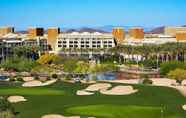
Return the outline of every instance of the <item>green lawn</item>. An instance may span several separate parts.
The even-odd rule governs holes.
[[[31,88],[23,88],[18,85],[11,86],[7,85],[6,87],[0,85],[0,96],[15,95],[22,95],[29,101],[20,103],[14,104],[15,109],[18,114],[15,118],[39,118],[46,114],[60,114],[69,116],[73,115],[90,116],[96,116],[96,118],[161,118],[161,109],[163,109],[163,118],[186,118],[186,112],[182,110],[181,105],[186,104],[186,100],[177,90],[170,88],[162,87],[158,87],[138,85],[133,86],[140,91],[137,93],[132,95],[122,96],[110,96],[102,95],[98,92],[92,96],[76,96],[75,94],[77,90],[86,88],[89,85],[73,84],[59,82],[51,86]],[[124,85],[122,84],[113,84],[113,86],[120,85]]]
[[[111,105],[89,105],[91,106],[86,106],[74,107],[67,109],[67,112],[71,113],[84,115],[95,116],[107,118],[121,118],[125,116],[125,118],[139,118],[139,113],[141,118],[148,118],[150,115],[150,118],[161,118],[161,112],[161,108],[157,107],[147,107],[133,106],[129,106]]]

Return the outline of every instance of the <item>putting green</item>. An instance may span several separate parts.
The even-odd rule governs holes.
[[[162,118],[160,117],[164,114],[161,113],[161,108],[157,107],[151,107],[133,106],[128,106],[110,105],[89,105],[91,106],[86,106],[72,107],[67,109],[67,112],[74,114],[78,114],[86,116],[94,116],[102,118],[139,118],[140,115],[140,118]]]

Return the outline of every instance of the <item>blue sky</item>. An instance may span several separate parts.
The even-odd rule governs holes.
[[[10,25],[14,26],[19,29],[23,29],[32,26],[37,26],[48,27],[52,26],[69,27],[80,27],[87,26],[91,27],[108,25],[137,26],[142,26],[147,27],[167,25],[186,25],[186,13],[185,15],[186,7],[186,0],[0,0],[0,26]]]

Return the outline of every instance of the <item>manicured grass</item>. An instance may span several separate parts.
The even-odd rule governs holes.
[[[181,106],[186,103],[186,99],[176,90],[171,88],[163,87],[158,87],[138,85],[134,85],[134,88],[139,90],[139,92],[135,94],[124,96],[110,96],[102,95],[98,92],[92,96],[75,96],[76,91],[86,88],[89,85],[76,84],[72,84],[61,82],[59,82],[51,86],[32,88],[23,88],[17,85],[13,86],[0,86],[0,96],[15,95],[19,94],[24,96],[28,101],[20,103],[14,104],[15,109],[18,114],[15,118],[39,118],[46,114],[60,114],[69,116],[74,115],[81,115],[85,116],[89,115],[96,116],[96,118],[107,118],[104,114],[108,115],[108,118],[115,118],[115,116],[119,115],[117,118],[135,118],[139,116],[138,118],[159,118],[160,112],[163,107],[164,111],[164,118],[183,118],[186,116],[186,112],[182,110]],[[120,85],[125,85],[123,84],[113,84],[113,86]],[[135,116],[132,111],[136,111]],[[94,111],[95,110],[96,107],[98,111]],[[121,112],[117,112],[121,109]],[[87,112],[81,112],[85,110]],[[125,116],[128,115],[128,117]]]
[[[60,90],[51,89],[43,88],[8,88],[4,89],[0,89],[0,94],[3,95],[63,95],[64,93],[64,91]]]
[[[145,107],[133,106],[129,106],[111,105],[91,105],[89,106],[84,106],[68,108],[67,111],[67,112],[75,114],[79,114],[87,116],[94,116],[108,118],[121,118],[125,117],[126,118],[139,118],[139,114],[141,118],[149,118],[150,115],[150,118],[160,118],[164,115],[162,114],[161,113],[161,108],[157,107]]]

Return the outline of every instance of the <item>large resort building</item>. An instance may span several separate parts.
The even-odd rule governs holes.
[[[110,48],[115,47],[116,44],[115,43],[113,35],[109,33],[101,33],[97,32],[93,33],[86,32],[82,33],[75,32],[71,33],[64,33],[60,34],[57,38],[58,40],[57,45],[57,49],[66,48],[74,48],[85,49],[89,48],[93,49],[102,48]]]
[[[35,27],[30,27],[26,33],[15,33],[13,27],[0,27],[0,41],[1,49],[2,49],[2,47],[7,48],[2,50],[11,50],[10,49],[10,48],[18,46],[37,46],[42,47],[44,53],[45,51],[53,53],[60,54],[64,53],[64,50],[81,50],[87,51],[99,49],[105,49],[114,47],[118,45],[132,45],[153,44],[161,44],[171,42],[186,42],[186,27],[165,27],[164,32],[165,33],[159,34],[153,34],[145,33],[143,28],[137,27],[131,28],[128,32],[123,29],[124,28],[118,27],[112,29],[114,30],[110,33],[96,32],[60,32],[60,29],[56,27],[48,28],[47,34],[43,28]],[[3,56],[9,55],[9,51],[7,51]]]

